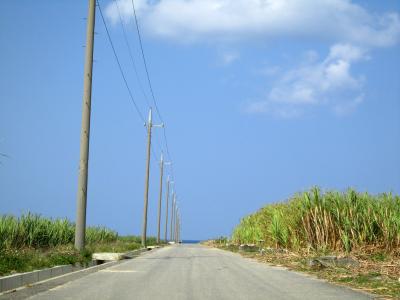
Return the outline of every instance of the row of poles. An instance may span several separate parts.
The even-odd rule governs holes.
[[[75,248],[82,251],[85,247],[86,218],[87,198],[88,166],[90,129],[91,105],[92,81],[93,58],[95,18],[96,0],[89,0],[89,8],[87,22],[85,61],[84,72],[84,85],[83,98],[82,121],[80,144],[80,151],[79,172],[77,200],[76,226],[75,235]],[[150,165],[152,127],[163,127],[165,124],[157,125],[152,124],[152,111],[150,107],[148,122],[146,123],[147,131],[147,157],[145,183],[142,235],[141,245],[146,248],[147,232],[147,221],[148,209],[149,187]],[[175,192],[172,192],[172,202],[170,222],[170,241],[181,242],[181,216],[177,204]],[[164,162],[163,154],[161,152],[160,167],[160,185],[158,209],[158,224],[157,243],[160,243],[162,195],[164,166],[172,163],[170,162]],[[169,210],[170,186],[173,183],[168,176],[167,182],[166,203],[166,215],[165,222],[164,241],[168,242],[168,222],[169,218],[168,214]]]
[[[144,206],[143,218],[142,237],[142,246],[146,247],[147,231],[148,198],[149,186],[150,165],[152,129],[154,127],[163,127],[165,124],[156,125],[152,123],[152,111],[150,107],[147,127],[147,157],[146,172],[145,183]],[[170,241],[180,242],[179,233],[180,235],[180,215],[174,190],[172,193],[172,203],[170,225]],[[163,154],[161,151],[160,166],[160,183],[159,192],[157,234],[157,243],[161,243],[161,215],[163,184],[164,166],[173,164],[170,162],[164,162]],[[170,189],[170,185],[175,183],[168,176],[167,180],[166,203],[166,211],[165,224],[164,241],[167,242],[168,220]]]

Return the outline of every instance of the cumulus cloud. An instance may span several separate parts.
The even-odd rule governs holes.
[[[301,115],[306,109],[324,106],[331,108],[336,113],[342,115],[350,112],[356,108],[362,102],[364,97],[362,90],[364,80],[363,76],[354,76],[351,72],[351,66],[355,63],[369,58],[366,53],[362,48],[347,44],[335,44],[330,49],[329,53],[326,58],[321,61],[314,60],[307,60],[301,65],[293,69],[285,71],[270,89],[265,99],[252,103],[247,107],[246,111],[250,113],[267,113],[282,117],[292,117]]]
[[[398,12],[375,13],[350,0],[138,0],[134,0],[141,27],[147,34],[157,37],[185,43],[190,42],[214,42],[217,49],[226,47],[226,41],[230,42],[228,49],[232,47],[232,42],[250,39],[269,41],[276,37],[283,38],[306,38],[314,42],[319,41],[332,46],[325,58],[321,59],[317,51],[309,51],[302,56],[303,63],[296,67],[285,71],[281,66],[270,66],[259,72],[270,77],[278,78],[261,100],[251,103],[245,110],[250,113],[267,113],[287,118],[295,117],[303,114],[308,109],[319,107],[328,107],[337,114],[341,115],[349,113],[358,107],[364,100],[363,88],[364,78],[353,74],[351,66],[368,58],[366,51],[396,45],[400,39],[400,16]],[[124,22],[133,22],[132,0],[114,0],[106,7],[106,15],[114,24],[118,23],[120,13]],[[219,59],[223,65],[228,65],[239,59],[240,55],[234,51],[219,52]]]
[[[374,14],[349,0],[207,0],[135,0],[137,11],[144,29],[151,34],[180,41],[192,41],[208,39],[233,40],[255,36],[274,37],[274,36],[287,37],[296,36],[326,39],[336,42],[345,42],[359,45],[375,47],[383,47],[393,45],[399,40],[400,32],[400,18],[398,13],[392,12],[381,14]],[[133,13],[131,0],[116,0],[119,6],[114,2],[108,5],[106,12],[107,16],[114,22],[118,21],[118,7],[125,21],[132,20]]]

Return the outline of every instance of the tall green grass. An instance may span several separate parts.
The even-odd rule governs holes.
[[[257,212],[242,219],[240,223],[234,230],[232,238],[235,243],[256,243],[262,240],[266,245],[297,250],[302,249],[344,251],[349,252],[353,250],[371,246],[389,251],[398,250],[400,246],[400,197],[387,193],[374,196],[367,193],[359,193],[351,189],[345,192],[330,191],[322,192],[317,187],[311,190],[294,196],[286,202],[268,205]]]
[[[18,217],[10,215],[4,215],[0,216],[0,249],[22,248],[26,247],[39,248],[55,247],[55,246],[72,244],[74,240],[75,225],[66,219],[54,219],[46,218],[36,214],[29,213]],[[86,243],[92,243],[111,242],[117,240],[118,235],[115,231],[102,227],[88,227],[86,231]]]

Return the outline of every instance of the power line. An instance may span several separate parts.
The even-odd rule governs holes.
[[[141,36],[138,23],[135,6],[134,7],[134,2],[133,0],[131,1],[134,14],[137,32],[140,46],[142,56],[146,73],[148,82],[152,97],[156,110],[157,114],[160,119],[161,122],[163,122],[163,120],[159,111],[155,98],[151,82],[149,74],[145,57],[143,48]]]
[[[127,82],[126,78],[121,65],[117,54],[108,29],[102,11],[99,1],[97,0],[97,2],[102,20],[106,30],[108,38],[109,41],[111,46],[120,71],[126,87],[130,96],[132,102],[143,123],[146,123],[145,119],[143,115],[140,111],[136,102],[133,97],[132,93]],[[154,157],[154,162],[157,162],[157,157],[154,149],[152,145],[151,150]],[[124,35],[130,55],[132,55],[129,45],[127,41],[126,35],[124,29]],[[131,56],[132,61],[135,71],[137,75],[138,76],[136,67],[133,60],[133,57]],[[149,104],[148,100],[144,92],[144,90],[142,90],[143,93],[148,103]],[[123,27],[123,25],[122,18],[120,16],[121,23]],[[140,84],[139,76],[138,78],[139,86]],[[160,146],[158,145],[159,148],[162,150]]]
[[[142,42],[139,26],[135,7],[134,2],[134,0],[131,0],[135,21],[138,37],[142,56],[146,73],[148,82],[152,97],[156,110],[158,116],[161,122],[164,123],[163,119],[158,108],[157,102],[156,102],[148,70]],[[163,134],[164,136],[167,153],[169,160],[172,160],[171,157],[169,149],[168,140],[167,138],[165,126],[163,128]],[[171,166],[172,177],[174,177],[173,174],[173,167]]]
[[[147,96],[145,92],[135,63],[134,60],[131,48],[129,43],[128,40],[124,23],[122,18],[117,0],[113,0],[117,9],[118,14],[119,18],[122,28],[124,40],[127,47],[130,58],[138,83],[140,89],[150,109],[151,105]],[[160,144],[157,139],[157,146],[159,151],[162,152],[162,148]],[[153,155],[155,155],[153,148],[152,151]]]
[[[125,43],[128,49],[129,54],[132,64],[140,89],[149,107],[151,106],[151,105],[145,92],[142,84],[140,78],[133,56],[131,48],[129,43],[128,40],[124,23],[122,18],[117,0],[113,0],[116,6],[119,17],[120,22],[122,26],[124,41],[125,39]]]
[[[138,106],[129,87],[124,73],[120,62],[113,43],[104,17],[102,11],[100,4],[98,0],[96,0],[99,10],[108,38],[109,41],[114,54],[115,59],[117,63],[122,77],[129,94],[131,101],[133,104],[137,112],[143,123],[145,123],[145,119]]]
[[[135,109],[143,123],[146,123],[145,119],[138,106],[134,98],[131,90],[127,81],[126,77],[119,59],[107,25],[103,14],[101,6],[98,0],[96,0],[98,6],[102,21],[104,25],[110,45],[113,51],[114,56],[125,85],[128,91],[131,101],[134,105]],[[138,25],[138,22],[134,5],[133,0],[132,1],[132,6],[134,13],[137,32],[138,34],[141,51],[147,78],[149,85],[152,97],[156,110],[158,116],[161,122],[163,122],[163,120],[157,105],[154,94],[149,74],[145,57],[140,33]],[[117,2],[114,0],[115,4],[116,4],[119,16],[123,29],[123,33],[126,45],[128,49],[132,64],[136,75],[138,80],[139,85],[144,96],[148,104],[150,104],[139,78],[138,72],[133,57],[132,53],[127,37],[126,32]],[[163,128],[163,134],[165,141],[166,150],[169,160],[173,160],[171,158],[165,126]],[[155,151],[152,146],[151,149],[155,162],[157,162],[157,157]],[[174,172],[172,164],[171,167],[171,176],[174,180]],[[158,148],[162,151],[162,147],[158,144]]]
[[[166,146],[167,154],[170,161],[172,161],[172,160],[169,150],[168,142],[166,134],[166,130],[164,126],[163,131],[164,137]],[[174,172],[173,165],[171,165],[171,173],[173,180],[174,178]]]
[[[0,153],[0,157],[9,158],[11,158],[9,156],[3,153]],[[0,165],[3,165],[2,161],[0,159]]]

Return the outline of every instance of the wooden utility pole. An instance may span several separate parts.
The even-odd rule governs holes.
[[[160,243],[160,239],[161,213],[162,196],[163,180],[163,174],[164,164],[163,153],[161,153],[160,166],[160,187],[159,194],[158,213],[158,226],[157,241],[158,245]]]
[[[95,16],[95,11],[96,5],[95,0],[89,0],[88,16],[87,21],[86,44],[84,74],[83,108],[82,111],[82,122],[80,142],[80,150],[79,173],[78,185],[77,202],[75,237],[75,248],[79,250],[83,250],[85,246],[86,216],[87,198],[88,167],[89,151],[90,124],[91,106],[92,79],[93,59],[94,38]]]

